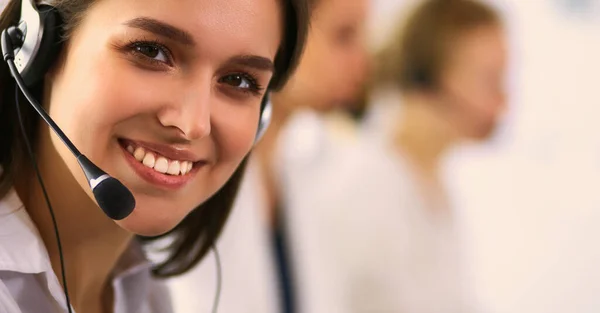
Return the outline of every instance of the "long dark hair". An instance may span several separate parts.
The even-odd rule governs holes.
[[[144,242],[151,243],[169,235],[170,242],[166,250],[167,256],[155,265],[153,272],[158,277],[168,277],[184,273],[195,265],[204,257],[218,237],[229,215],[245,168],[245,159],[226,184],[213,196],[194,210],[172,231],[160,237],[148,238],[137,238]],[[10,75],[7,64],[0,61],[0,199],[4,196],[12,186],[16,170],[21,167],[23,160],[27,160],[23,142],[20,135],[14,97],[15,83]],[[307,0],[280,0],[285,20],[282,43],[275,59],[275,71],[270,86],[270,90],[278,90],[283,86],[297,65],[305,43],[309,21],[309,12]],[[92,0],[53,0],[44,2],[56,7],[62,18],[64,39],[67,41],[73,30],[79,23],[87,10],[96,1]],[[35,146],[40,120],[36,113],[25,102],[21,101],[24,124],[29,141]],[[19,22],[21,1],[11,0],[0,16],[0,31]],[[40,95],[43,83],[33,89],[34,94]]]

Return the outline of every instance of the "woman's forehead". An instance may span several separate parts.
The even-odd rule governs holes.
[[[505,52],[504,37],[501,28],[494,26],[483,26],[476,29],[471,30],[463,34],[454,41],[454,46],[451,50],[451,59],[460,66],[477,66],[482,64],[503,62]]]
[[[86,18],[92,26],[103,25],[107,31],[119,28],[130,27],[132,20],[143,18],[154,20],[173,27],[188,34],[192,42],[206,53],[211,52],[223,54],[227,52],[259,55],[273,59],[279,47],[283,27],[282,8],[280,0],[161,0],[103,0],[93,7]]]

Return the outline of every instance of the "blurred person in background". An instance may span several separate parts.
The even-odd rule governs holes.
[[[282,91],[272,94],[273,112],[270,126],[255,149],[234,208],[217,245],[221,254],[223,273],[223,283],[219,312],[228,313],[240,313],[299,312],[302,291],[296,281],[303,276],[302,268],[295,259],[287,237],[294,221],[284,217],[289,207],[285,194],[289,192],[301,193],[302,183],[292,184],[298,188],[293,191],[281,184],[281,176],[290,177],[298,181],[310,180],[312,172],[306,171],[300,161],[316,162],[328,155],[325,151],[340,149],[344,140],[339,134],[347,133],[349,122],[337,123],[341,120],[334,112],[347,110],[354,102],[365,81],[369,64],[364,37],[364,30],[369,4],[367,0],[309,0],[312,12],[311,26],[308,36],[307,45],[296,73]],[[216,290],[217,268],[214,260],[206,260],[189,274],[171,281],[172,296],[177,312],[209,312]]]
[[[430,0],[420,2],[377,59],[379,66],[374,85],[381,87],[393,86],[398,94],[400,110],[391,117],[394,121],[379,134],[366,133],[354,151],[338,159],[313,182],[312,197],[295,199],[301,206],[289,210],[308,216],[302,222],[311,229],[312,240],[306,243],[303,254],[311,254],[305,266],[313,269],[308,288],[313,291],[310,312],[359,312],[462,313],[482,311],[474,291],[469,285],[469,276],[464,258],[460,224],[447,199],[446,189],[441,182],[440,173],[445,153],[465,141],[483,141],[490,137],[505,106],[504,79],[506,60],[505,34],[501,20],[493,9],[480,2],[463,0]]]

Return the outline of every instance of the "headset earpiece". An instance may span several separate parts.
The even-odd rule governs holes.
[[[255,139],[255,144],[260,141],[260,140],[268,128],[270,124],[272,117],[272,103],[270,98],[270,94],[271,93],[267,92],[262,101],[261,106],[261,110],[259,119],[259,123],[257,133]]]
[[[42,79],[55,60],[60,50],[61,44],[61,35],[62,21],[60,16],[54,7],[47,5],[42,5],[37,8],[34,3],[35,0],[23,0],[21,3],[21,18],[18,27],[20,34],[12,34],[11,39],[21,42],[13,42],[15,57],[14,62],[26,85],[30,87],[34,85]]]
[[[429,71],[426,70],[422,68],[420,69],[416,69],[412,74],[412,83],[417,87],[421,89],[426,90],[432,89],[434,84],[433,82],[432,75],[430,75]]]
[[[407,75],[410,82],[411,86],[423,91],[426,91],[434,89],[435,83],[431,70],[425,67],[420,67],[416,66],[408,69]]]

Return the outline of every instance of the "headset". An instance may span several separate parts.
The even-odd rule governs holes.
[[[8,65],[11,73],[17,84],[16,95],[17,111],[26,145],[46,199],[52,218],[58,243],[63,278],[63,285],[69,313],[71,309],[66,282],[62,253],[59,236],[52,208],[30,146],[24,131],[19,106],[19,91],[23,94],[37,112],[75,156],[87,179],[89,185],[99,206],[108,217],[114,220],[122,220],[131,214],[135,207],[135,199],[132,193],[120,181],[103,171],[80,152],[47,113],[29,90],[41,82],[44,76],[56,59],[62,47],[62,19],[57,9],[44,3],[36,7],[35,0],[21,0],[21,14],[19,23],[2,31],[1,38],[2,57]],[[255,144],[261,139],[270,123],[272,114],[272,105],[268,89],[266,94],[262,101],[257,133],[255,139]],[[218,266],[218,288],[213,311],[215,313],[220,291],[220,266]],[[215,258],[219,263],[218,252],[213,247]]]
[[[424,62],[418,62],[419,64],[412,64],[408,65],[401,75],[405,79],[407,80],[411,87],[413,87],[423,91],[431,91],[436,88],[437,82],[432,68],[426,64],[421,64]]]

